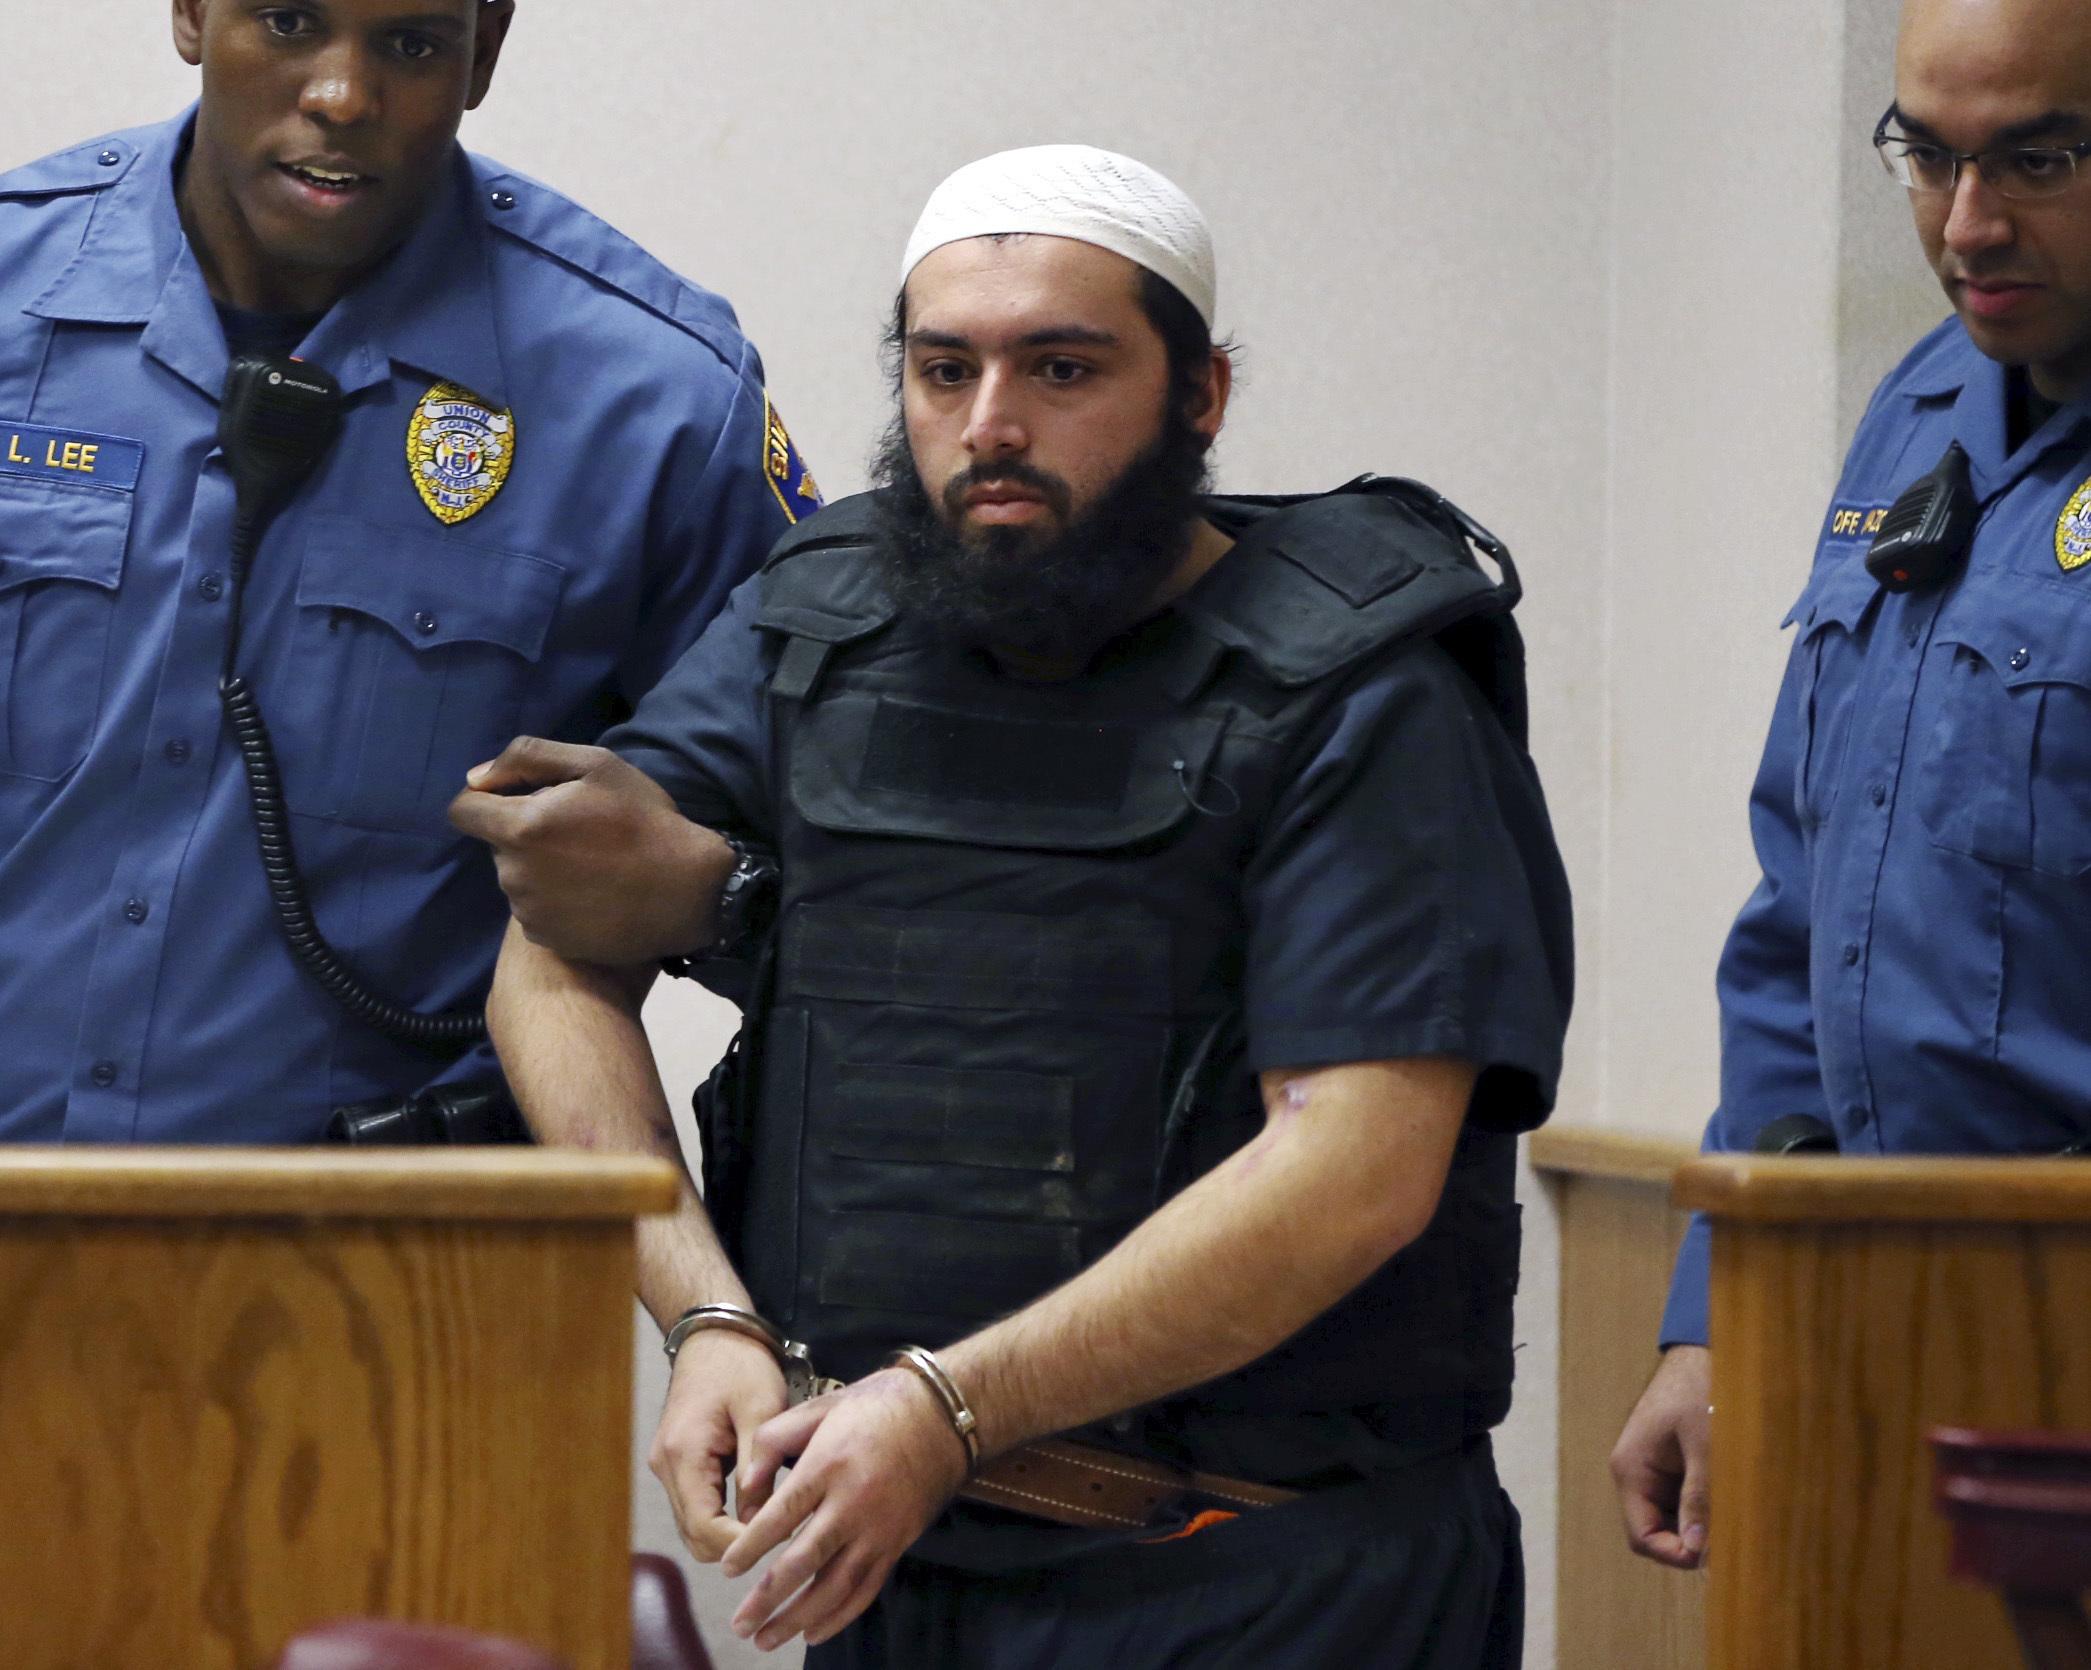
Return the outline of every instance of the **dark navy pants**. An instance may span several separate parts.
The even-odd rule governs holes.
[[[1496,1480],[1491,1452],[1484,1442],[1461,1456],[1421,1464],[1389,1479],[1323,1492],[1173,1542],[1121,1545],[1053,1565],[987,1575],[905,1559],[872,1608],[845,1635],[807,1654],[807,1670],[1252,1670],[1516,1670],[1522,1661],[1523,1573],[1518,1515]]]

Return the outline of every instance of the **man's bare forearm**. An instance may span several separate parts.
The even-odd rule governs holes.
[[[671,1115],[639,1014],[652,978],[651,968],[613,969],[574,963],[531,941],[512,923],[504,943],[488,1008],[489,1027],[513,1092],[533,1130],[548,1146],[646,1154],[671,1160],[683,1174],[678,1205],[673,1215],[640,1219],[637,1237],[640,1299],[664,1330],[683,1310],[700,1303],[750,1301],[717,1239],[685,1169]]]
[[[1255,1140],[1158,1210],[1097,1264],[1024,1310],[939,1354],[975,1409],[985,1454],[1176,1394],[1238,1368],[1274,1348],[1341,1299],[1426,1227],[1441,1191],[1474,1081],[1473,1068],[1450,1060],[1367,1063],[1266,1079],[1267,1125]]]

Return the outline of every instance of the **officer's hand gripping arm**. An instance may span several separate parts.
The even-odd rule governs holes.
[[[499,878],[517,922],[530,940],[576,963],[635,965],[700,950],[713,939],[715,901],[736,860],[732,847],[712,831],[685,818],[658,783],[607,750],[522,736],[494,760],[474,769],[449,811],[454,826],[492,846]]]

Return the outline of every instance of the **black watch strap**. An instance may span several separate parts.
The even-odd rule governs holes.
[[[700,958],[684,957],[663,959],[664,971],[679,977],[691,977],[700,963],[708,958],[737,956],[767,929],[775,913],[780,874],[777,864],[767,852],[752,847],[736,837],[720,831],[720,836],[734,853],[735,862],[722,883],[715,906],[715,937]]]

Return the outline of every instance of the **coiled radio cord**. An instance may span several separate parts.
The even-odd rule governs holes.
[[[297,861],[278,763],[267,726],[251,686],[237,671],[246,579],[261,534],[260,518],[243,509],[235,525],[230,622],[219,687],[222,708],[243,760],[265,877],[279,925],[290,950],[309,975],[349,1014],[397,1040],[430,1050],[461,1051],[487,1035],[483,1009],[431,1015],[418,1012],[378,992],[341,957],[318,926]]]

